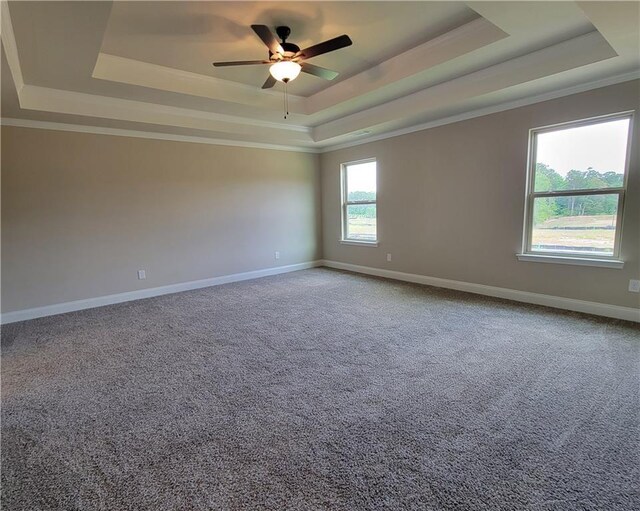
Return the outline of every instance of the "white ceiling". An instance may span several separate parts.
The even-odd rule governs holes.
[[[213,60],[251,60],[268,58],[268,51],[249,26],[255,23],[275,27],[281,25],[289,26],[292,31],[289,41],[303,48],[348,32],[354,44],[351,48],[315,58],[312,63],[339,71],[338,80],[354,75],[478,17],[477,13],[462,3],[452,2],[429,3],[429,8],[420,7],[414,2],[372,2],[364,10],[355,2],[243,2],[240,7],[237,2],[155,2],[152,11],[146,2],[115,2],[112,8],[101,51],[108,54],[254,86],[262,85],[268,73],[267,67],[253,66],[234,68],[212,68]],[[328,87],[331,83],[309,75],[301,75],[291,86],[292,93],[307,97]]]
[[[374,139],[450,120],[640,77],[640,3],[632,2],[146,2],[16,2],[2,3],[2,115],[4,123],[51,122],[158,134],[162,136],[196,137],[203,141],[278,146],[314,151]],[[289,85],[291,116],[284,120],[281,83],[271,90],[261,90],[269,66],[238,68],[213,68],[212,61],[265,58],[266,48],[249,27],[256,23],[274,27],[284,23],[293,29],[289,40],[303,47],[346,33],[352,38],[354,45],[314,59],[312,63],[341,72],[334,82],[303,74]]]

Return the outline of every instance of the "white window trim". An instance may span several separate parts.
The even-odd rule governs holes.
[[[340,244],[347,245],[361,246],[370,247],[378,247],[379,244],[378,241],[371,241],[344,239],[340,239],[339,242]]]
[[[546,255],[542,253],[528,254],[519,253],[515,255],[519,261],[549,263],[574,265],[622,269],[624,266],[624,262],[616,259],[605,259],[578,257],[570,256],[572,257],[552,255]]]
[[[363,201],[349,202],[347,199],[347,166],[373,162],[376,162],[376,186],[377,188],[378,167],[376,157],[362,159],[342,163],[340,167],[341,193],[341,236],[340,243],[346,245],[377,247],[379,242],[377,226],[377,192],[375,201]],[[376,240],[364,240],[349,238],[346,236],[347,230],[347,205],[368,205],[370,204],[376,205]]]
[[[529,129],[529,140],[523,233],[522,251],[516,254],[518,260],[523,261],[593,266],[622,269],[624,263],[620,258],[620,247],[622,236],[622,224],[625,194],[626,193],[633,138],[634,111],[626,111],[580,120],[561,123],[537,128]],[[623,186],[615,188],[599,189],[565,190],[552,192],[534,192],[537,134],[589,125],[606,121],[629,118],[629,125],[627,137],[627,150],[624,173]],[[540,197],[555,197],[585,195],[597,195],[601,194],[618,194],[618,206],[613,255],[582,254],[566,252],[550,252],[532,251],[531,244],[533,221],[533,211],[534,199]]]

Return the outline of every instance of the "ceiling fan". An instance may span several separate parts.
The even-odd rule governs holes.
[[[308,59],[349,46],[353,43],[348,35],[343,35],[314,45],[302,50],[296,45],[286,41],[292,31],[286,26],[277,26],[276,32],[281,41],[280,43],[266,25],[251,25],[251,27],[269,49],[269,57],[263,60],[220,62],[213,63],[215,67],[250,65],[259,65],[270,64],[270,75],[262,86],[263,90],[273,87],[278,80],[286,84],[296,78],[301,71],[327,80],[331,80],[338,76],[337,72],[307,63]]]

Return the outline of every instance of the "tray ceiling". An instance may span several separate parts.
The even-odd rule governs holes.
[[[353,143],[459,117],[549,96],[637,78],[640,67],[639,28],[640,4],[629,2],[119,2],[2,2],[2,114],[5,124],[24,119],[218,140],[315,150]],[[286,24],[292,28],[291,41],[304,47],[347,32],[354,45],[314,59],[312,63],[341,72],[332,82],[303,74],[289,85],[291,117],[283,120],[281,83],[271,90],[259,89],[268,73],[268,65],[243,68],[213,68],[213,60],[264,59],[267,50],[249,27],[255,23],[271,26]]]

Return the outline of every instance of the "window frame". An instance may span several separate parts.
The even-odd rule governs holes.
[[[340,242],[344,244],[353,245],[377,246],[379,238],[378,229],[378,214],[377,201],[378,193],[377,189],[378,177],[378,165],[376,157],[372,157],[341,163],[340,167],[341,171],[341,235]],[[349,201],[348,196],[347,175],[349,166],[367,163],[376,163],[375,175],[376,183],[376,200],[372,201]],[[351,238],[347,236],[348,230],[347,226],[348,220],[347,210],[349,205],[376,205],[376,240],[367,240]]]
[[[524,219],[522,251],[517,257],[521,260],[528,260],[544,262],[569,262],[573,261],[577,264],[584,264],[592,261],[594,266],[608,266],[608,263],[620,263],[620,246],[622,238],[622,224],[625,198],[627,187],[633,137],[634,111],[626,111],[611,114],[529,129],[529,140]],[[535,176],[537,145],[537,138],[538,134],[597,124],[622,119],[629,119],[623,181],[622,187],[566,190],[535,192]],[[583,196],[587,195],[618,195],[618,203],[613,251],[612,255],[583,253],[564,251],[532,251],[533,219],[533,211],[536,198]],[[621,268],[623,266],[611,264],[611,267]]]

